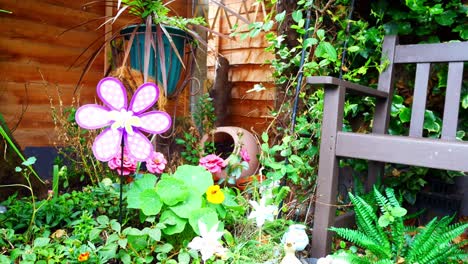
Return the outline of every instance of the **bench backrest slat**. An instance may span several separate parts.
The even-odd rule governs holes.
[[[427,90],[428,83],[430,70],[430,63],[417,63],[416,73],[415,86],[414,90],[413,99],[411,118],[409,136],[417,137],[421,137],[423,133],[424,115],[426,106]]]
[[[463,76],[463,70],[464,62],[450,62],[449,66],[447,82],[447,89],[445,99],[444,111],[443,115],[442,134],[442,139],[452,140],[456,140],[456,133],[458,121],[459,109],[461,94],[461,88]]]

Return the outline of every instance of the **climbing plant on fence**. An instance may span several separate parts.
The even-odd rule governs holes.
[[[329,1],[325,0],[297,0],[297,7],[291,11],[279,5],[291,4],[287,1],[269,0],[266,4],[272,6],[271,11],[263,23],[249,24],[248,31],[240,37],[255,37],[262,31],[268,32],[264,35],[270,44],[267,50],[275,54],[275,59],[270,61],[277,87],[284,94],[273,113],[277,121],[267,132],[276,136],[264,137],[262,148],[262,159],[267,177],[275,180],[284,178],[304,188],[297,191],[308,196],[313,188],[318,165],[318,148],[320,135],[323,92],[312,87],[305,86],[301,88],[297,123],[293,134],[289,134],[285,121],[291,114],[294,89],[300,65],[301,49],[306,48],[306,58],[302,70],[304,77],[318,75],[329,75],[338,77],[341,71],[343,79],[369,86],[376,87],[379,73],[386,67],[385,62],[380,62],[383,36],[387,34],[398,34],[401,43],[456,41],[468,39],[468,8],[460,0],[442,1],[438,0],[374,1],[357,1],[355,9],[349,21],[348,16],[352,3],[348,0]],[[412,88],[413,80],[406,74],[402,74],[400,79],[396,81],[396,100],[393,104],[389,132],[394,135],[407,133],[411,108]],[[446,81],[442,75],[433,75],[430,80],[433,85],[428,93],[428,108],[425,115],[424,132],[427,137],[439,137],[441,130],[441,116],[443,107],[440,99],[445,91]],[[368,130],[371,125],[374,102],[371,98],[357,98],[349,97],[345,104],[345,115],[344,130]],[[458,138],[466,140],[468,127],[468,89],[465,83],[462,90],[461,110]],[[311,26],[309,30],[305,30],[307,10],[311,10]],[[277,23],[279,29],[289,28],[289,31],[277,32],[269,32],[273,23]],[[361,161],[347,162],[355,168],[366,168]],[[412,201],[417,190],[409,190],[408,200]],[[408,183],[398,183],[391,186],[404,188]],[[416,170],[423,173],[421,179],[428,170]],[[282,23],[287,23],[290,27],[281,27]],[[424,180],[419,180],[419,186],[425,184]],[[415,69],[402,69],[406,73]],[[441,64],[433,67],[446,67]],[[346,58],[342,57],[346,50]]]

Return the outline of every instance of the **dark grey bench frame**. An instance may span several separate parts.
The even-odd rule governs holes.
[[[436,44],[399,45],[397,36],[386,36],[383,43],[382,60],[389,60],[389,65],[379,77],[378,88],[374,89],[355,84],[332,77],[307,77],[307,83],[314,85],[324,85],[325,89],[323,122],[322,126],[319,163],[311,253],[313,257],[322,257],[330,252],[332,233],[328,231],[329,227],[343,225],[343,219],[335,219],[337,187],[339,158],[344,157],[365,159],[369,160],[369,167],[367,185],[368,189],[383,172],[383,166],[385,162],[411,165],[450,170],[468,171],[468,142],[456,140],[456,136],[463,75],[463,62],[468,60],[468,42],[459,42]],[[417,65],[409,136],[393,136],[387,134],[393,90],[393,78],[395,64],[413,63]],[[440,139],[422,138],[427,89],[431,64],[436,62],[448,62],[449,67],[448,78],[443,117],[442,135]],[[372,133],[368,134],[346,132],[342,131],[345,96],[347,92],[376,97],[376,105]]]

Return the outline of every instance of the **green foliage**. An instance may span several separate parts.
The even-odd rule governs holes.
[[[173,175],[163,174],[159,182],[153,174],[145,174],[133,182],[126,195],[128,204],[128,208],[140,209],[144,219],[158,217],[162,232],[166,236],[180,235],[182,232],[190,234],[199,234],[199,220],[206,224],[208,229],[217,223],[219,218],[226,219],[227,211],[239,206],[229,194],[225,194],[225,202],[222,204],[211,204],[206,199],[205,194],[209,187],[214,184],[211,173],[202,167],[189,165],[182,165],[177,168]],[[173,247],[180,248],[182,244],[173,244]],[[189,236],[185,238],[188,240],[194,238]]]
[[[193,118],[196,126],[199,130],[202,135],[207,134],[215,128],[215,123],[216,119],[215,110],[213,103],[213,99],[210,97],[209,92],[201,95],[197,102],[195,106],[195,110],[193,113]]]
[[[383,195],[374,187],[374,195],[381,212],[380,216],[374,211],[372,206],[364,200],[358,196],[354,196],[350,193],[351,200],[355,208],[357,229],[339,228],[334,227],[330,229],[343,238],[353,243],[357,246],[365,250],[365,256],[359,256],[351,251],[345,251],[338,254],[341,257],[346,259],[352,263],[402,263],[400,262],[420,264],[429,263],[437,264],[466,259],[467,254],[460,248],[464,242],[454,242],[454,239],[462,234],[468,227],[468,223],[462,224],[463,223],[450,224],[454,218],[446,216],[439,220],[435,218],[428,224],[424,227],[416,229],[415,235],[405,232],[405,227],[403,221],[406,214],[406,209],[402,208],[392,188],[385,189],[386,196]]]

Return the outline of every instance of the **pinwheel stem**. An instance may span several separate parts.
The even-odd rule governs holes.
[[[122,224],[122,209],[123,191],[123,182],[124,162],[124,139],[122,136],[121,147],[121,161],[120,180],[120,187],[119,206],[119,222],[121,226]]]

